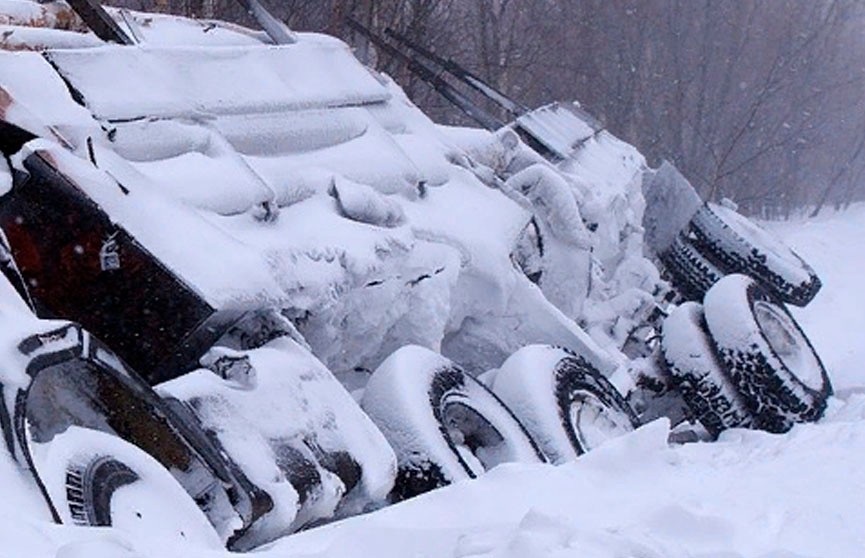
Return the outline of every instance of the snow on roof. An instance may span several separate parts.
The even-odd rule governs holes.
[[[0,49],[13,51],[20,50],[42,51],[51,48],[84,48],[97,46],[102,44],[95,35],[48,28],[5,25],[0,24]]]
[[[41,136],[57,139],[56,134],[60,134],[62,138],[75,144],[84,139],[80,135],[92,135],[100,132],[99,126],[86,109],[73,101],[65,84],[61,78],[39,52],[4,52],[0,49],[0,97],[5,97],[6,101],[0,111],[0,117],[10,122]]]
[[[275,112],[280,110],[335,107],[387,101],[389,95],[384,87],[353,57],[344,44],[333,40],[322,40],[315,36],[294,44],[281,46],[155,47],[140,48],[113,45],[90,49],[50,51],[46,56],[70,85],[82,95],[85,103],[98,119],[125,120],[144,117],[157,118],[202,115]],[[106,87],[107,80],[111,81],[112,87]]]
[[[42,156],[84,190],[113,220],[122,224],[127,231],[215,306],[259,307],[284,301],[285,296],[268,273],[261,255],[198,216],[193,208],[176,203],[145,188],[124,190],[110,175],[53,143],[45,140],[33,140],[16,157],[15,166],[22,168],[21,159],[32,153]]]
[[[569,157],[584,141],[590,138],[603,128],[599,122],[573,103],[553,103],[523,114],[516,119],[517,125],[525,129],[536,139],[562,159]]]

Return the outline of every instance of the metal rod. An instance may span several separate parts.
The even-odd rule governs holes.
[[[296,42],[296,37],[286,25],[276,17],[258,0],[237,0],[240,5],[257,21],[260,26],[275,44],[279,45],[292,44]]]
[[[388,54],[406,63],[409,70],[421,79],[431,85],[435,90],[481,126],[489,130],[495,130],[500,128],[505,124],[477,106],[463,94],[425,65],[413,57],[401,52],[373,33],[359,22],[347,16],[345,20],[349,27],[358,32]]]
[[[392,29],[387,27],[385,34],[419,54],[448,72],[456,78],[476,90],[514,116],[519,116],[529,111],[528,107],[512,99],[500,91],[488,84],[479,77],[452,60],[444,58],[419,45],[407,37]]]
[[[139,26],[128,9],[124,8],[120,8],[119,11],[120,16],[130,33],[135,43],[139,44],[145,42],[144,37]]]
[[[98,0],[68,0],[68,3],[90,29],[101,39],[108,42],[112,42],[124,45],[132,45],[136,43],[128,34],[124,32],[114,19],[107,13]]]

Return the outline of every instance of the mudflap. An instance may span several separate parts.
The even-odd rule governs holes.
[[[29,360],[25,371],[30,382],[23,386],[2,385],[2,412],[4,437],[12,455],[31,471],[56,521],[69,516],[68,510],[59,513],[46,488],[46,474],[57,475],[46,463],[53,441],[63,442],[64,434],[83,428],[109,434],[134,445],[148,454],[167,470],[204,513],[221,538],[228,546],[273,506],[269,496],[255,486],[225,457],[222,449],[204,433],[191,415],[183,416],[163,401],[143,380],[130,370],[105,346],[76,324],[69,324],[57,329],[29,337],[19,344],[18,351]]]

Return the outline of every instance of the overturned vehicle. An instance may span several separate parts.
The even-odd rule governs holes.
[[[641,155],[570,103],[523,112],[493,131],[435,126],[390,79],[361,65],[343,43],[327,36],[291,33],[254,4],[265,33],[222,23],[103,9],[93,2],[73,2],[94,33],[65,5],[0,1],[0,21],[7,29],[0,53],[0,325],[3,434],[10,458],[26,471],[58,523],[158,529],[170,536],[246,551],[300,529],[386,505],[514,461],[563,463],[655,417],[667,415],[677,423],[677,439],[712,439],[727,428],[746,427],[778,432],[821,416],[832,390],[825,369],[784,304],[808,304],[821,284],[807,264],[728,205],[703,204],[674,168],[649,169]]]

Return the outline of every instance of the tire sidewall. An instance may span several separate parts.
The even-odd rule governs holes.
[[[586,447],[580,440],[584,437],[577,431],[578,427],[571,418],[572,406],[576,403],[581,394],[587,394],[601,402],[607,412],[612,412],[624,418],[633,430],[639,426],[639,421],[634,411],[612,384],[586,360],[572,353],[558,362],[553,372],[555,376],[555,395],[559,416],[567,437],[578,455],[584,454],[594,448]]]
[[[795,422],[815,420],[821,416],[831,391],[831,386],[827,373],[813,347],[787,309],[758,285],[753,279],[738,275],[727,276],[706,294],[705,313],[708,327],[718,350],[718,355],[729,375],[757,419],[757,426],[773,432],[787,431]],[[822,386],[816,390],[809,387],[789,369],[777,352],[755,316],[755,305],[758,301],[771,304],[786,316],[804,344],[802,350],[810,351],[818,367]]]

